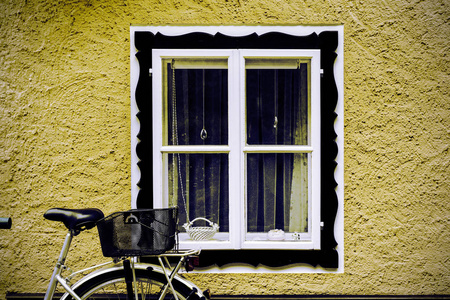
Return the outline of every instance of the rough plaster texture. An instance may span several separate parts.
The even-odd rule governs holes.
[[[449,29],[450,3],[444,0],[383,1],[241,0],[96,1],[2,0],[0,4],[0,215],[13,217],[13,229],[0,233],[0,299],[8,292],[44,292],[64,234],[63,227],[43,219],[42,214],[50,207],[100,207],[107,213],[130,208],[130,135],[129,28],[131,24],[156,25],[184,24],[188,25],[255,24],[281,25],[344,24],[345,80],[345,272],[341,274],[197,274],[189,276],[202,287],[209,287],[217,294],[442,294],[450,293],[449,250],[449,125]],[[94,230],[77,239],[70,261],[77,267],[102,259]],[[96,254],[87,258],[85,254],[92,251]]]

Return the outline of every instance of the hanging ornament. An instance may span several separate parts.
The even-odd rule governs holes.
[[[205,128],[204,127],[201,131],[200,136],[202,140],[206,140],[207,138],[207,132]]]
[[[278,112],[278,80],[277,82],[278,76],[278,72],[279,71],[275,70],[274,77],[274,121],[273,128],[276,129],[277,129],[278,123],[278,116],[277,118]]]
[[[207,132],[205,128],[205,69],[203,69],[202,87],[203,87],[202,93],[203,97],[202,101],[203,107],[203,127],[200,133],[200,136],[203,141],[207,139]]]

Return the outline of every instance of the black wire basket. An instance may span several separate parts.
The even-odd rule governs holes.
[[[176,243],[176,234],[178,211],[175,207],[160,209],[137,209],[124,212],[116,212],[98,221],[97,224],[103,255],[106,257],[123,257],[130,256],[159,255],[173,248]]]

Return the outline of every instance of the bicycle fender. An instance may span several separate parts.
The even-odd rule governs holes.
[[[115,272],[124,269],[122,264],[114,264],[114,265],[96,270],[88,274],[79,280],[71,286],[72,290],[76,290],[80,286],[86,282],[97,276],[103,275],[109,273]],[[191,296],[189,296],[189,299],[207,299],[202,293],[200,289],[194,284],[183,277],[177,274],[173,280],[177,280],[186,286],[187,286],[193,291]],[[164,273],[161,267],[151,264],[139,263],[135,263],[134,266],[135,269],[146,270],[148,271],[150,267],[151,271],[149,272],[154,272],[159,273],[164,276]],[[69,298],[70,294],[66,291],[60,299],[65,300]]]

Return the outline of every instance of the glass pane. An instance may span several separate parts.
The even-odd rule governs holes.
[[[227,63],[227,59],[209,59],[204,60],[166,60],[165,67],[165,115],[165,134],[164,145],[228,145],[228,69],[218,68]]]
[[[301,233],[308,232],[308,159],[308,153],[255,153],[247,155],[247,232],[252,233],[262,233],[256,236],[259,239],[266,239],[269,231],[277,229],[282,230],[286,233],[292,233],[296,232]]]
[[[179,206],[179,231],[186,232],[182,225],[199,217],[205,218],[219,225],[219,232],[229,232],[229,208],[228,167],[228,154],[188,154],[177,153],[173,154],[164,154],[168,156],[168,180],[169,206]],[[209,226],[203,221],[199,221],[194,224],[196,226]]]
[[[266,58],[265,63],[258,62],[263,59],[256,59],[252,60],[246,59],[246,118],[247,144],[252,145],[308,145],[309,141],[309,122],[308,118],[309,114],[308,75],[308,63],[299,63],[297,68],[284,69],[282,68],[276,69],[276,63],[281,64],[279,59],[274,59],[271,69],[268,65],[272,60]],[[289,65],[292,59],[286,59],[285,65]]]

